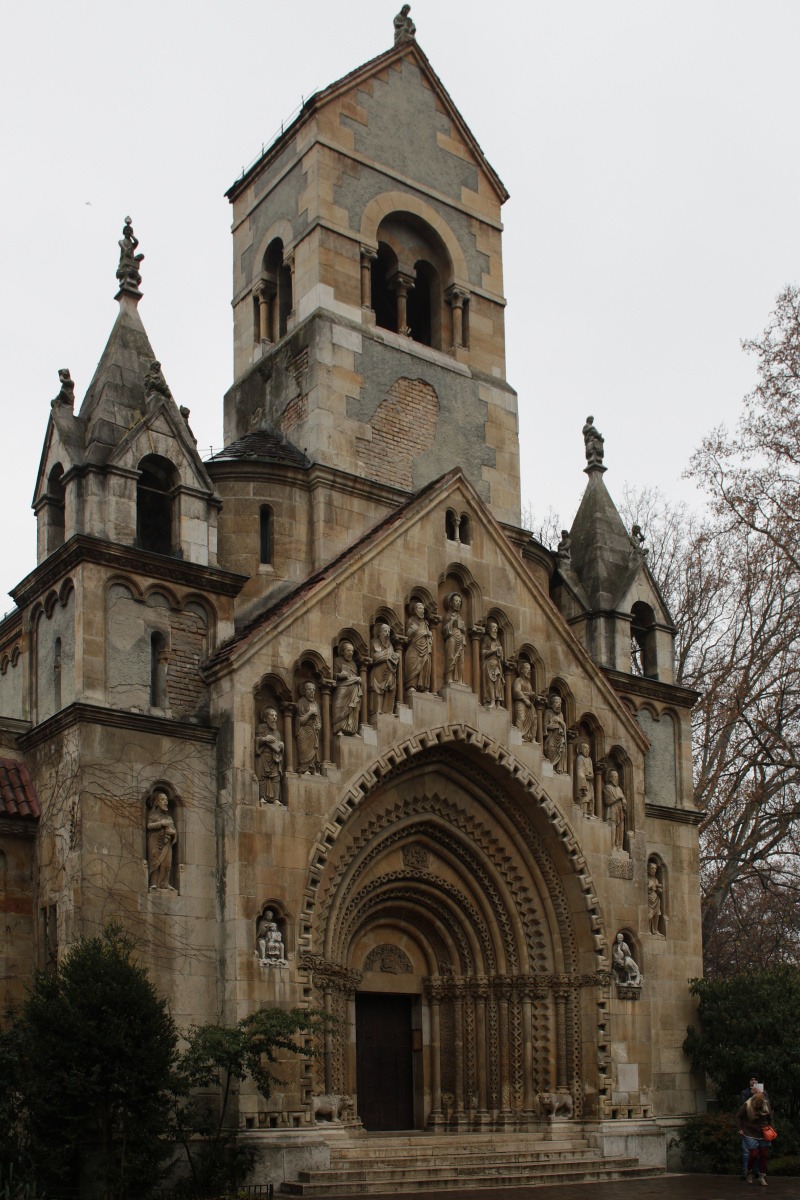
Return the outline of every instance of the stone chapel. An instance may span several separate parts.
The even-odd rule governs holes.
[[[702,974],[697,813],[692,801],[691,710],[697,695],[673,683],[674,625],[649,568],[639,529],[626,530],[605,483],[604,441],[590,415],[584,427],[587,484],[576,518],[554,552],[521,527],[517,395],[505,377],[501,208],[508,194],[419,45],[406,5],[395,21],[394,46],[306,101],[297,117],[228,191],[233,220],[234,381],[224,398],[224,449],[203,460],[180,401],[143,326],[142,255],[129,217],[119,240],[118,316],[79,408],[68,369],[50,405],[33,500],[38,534],[37,567],[12,590],[15,608],[0,624],[0,981],[4,1001],[18,1000],[34,966],[45,968],[115,915],[130,932],[178,1024],[238,1020],[260,1005],[319,1005],[342,1019],[319,1057],[294,1061],[268,1103],[246,1084],[237,1098],[239,1129],[298,1191],[309,1163],[326,1166],[337,1140],[402,1129],[470,1137],[527,1134],[567,1122],[601,1154],[664,1166],[666,1133],[705,1096],[680,1048],[694,1013],[686,979]]]

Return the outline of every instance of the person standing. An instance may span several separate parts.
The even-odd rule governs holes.
[[[759,1079],[757,1074],[753,1072],[750,1074],[748,1086],[740,1093],[740,1105],[745,1104],[748,1099],[759,1092],[763,1092],[767,1100],[769,1101],[768,1093],[764,1085]]]
[[[758,1182],[761,1186],[766,1186],[766,1165],[767,1153],[770,1143],[764,1136],[764,1128],[772,1124],[772,1111],[764,1092],[755,1092],[741,1107],[736,1117],[742,1140],[742,1174],[748,1183]]]

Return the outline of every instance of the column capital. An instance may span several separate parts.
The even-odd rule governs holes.
[[[377,248],[363,244],[360,247],[360,254],[362,263],[370,263],[377,260],[378,255]]]
[[[452,307],[457,308],[463,307],[464,302],[468,300],[470,295],[469,291],[456,285],[451,285],[445,292],[445,299]]]
[[[398,270],[392,276],[387,279],[387,285],[399,295],[404,295],[410,290],[414,288],[416,279],[415,275]]]

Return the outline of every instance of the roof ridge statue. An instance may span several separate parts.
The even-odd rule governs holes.
[[[416,32],[416,27],[409,15],[410,9],[410,4],[404,4],[399,12],[394,19],[394,40],[395,44],[414,39]]]
[[[144,257],[143,253],[135,254],[139,242],[134,233],[130,216],[126,216],[123,228],[123,237],[118,242],[120,249],[120,258],[116,276],[120,286],[117,299],[123,292],[141,298],[139,287],[142,281],[139,266]]]
[[[587,464],[585,471],[589,473],[594,470],[604,471],[608,469],[603,466],[604,448],[604,439],[594,425],[594,417],[590,415],[587,419],[582,431],[584,439]]]

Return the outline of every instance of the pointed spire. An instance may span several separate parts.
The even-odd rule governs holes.
[[[601,473],[608,469],[603,465],[604,449],[604,439],[594,425],[594,417],[590,415],[587,419],[582,431],[584,439],[587,466],[584,470],[589,475],[596,471]]]
[[[119,240],[120,258],[116,276],[120,286],[115,299],[121,301],[124,296],[131,296],[137,304],[142,294],[138,289],[142,281],[138,266],[144,257],[143,253],[135,254],[139,242],[134,234],[130,216],[126,216],[123,228],[123,237]]]
[[[402,42],[415,39],[416,28],[409,15],[410,9],[410,4],[404,4],[400,11],[394,18],[394,41],[395,45]]]

